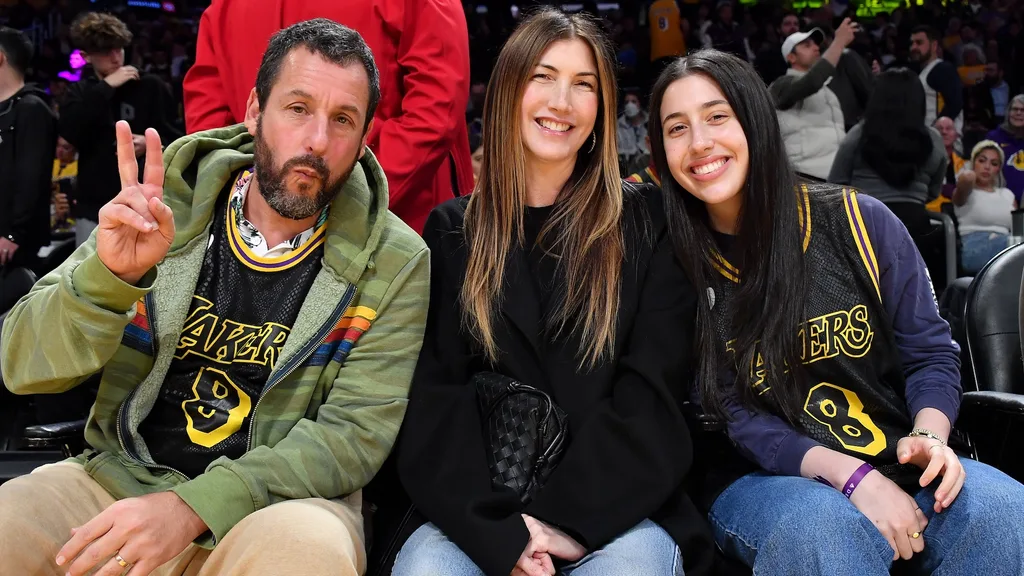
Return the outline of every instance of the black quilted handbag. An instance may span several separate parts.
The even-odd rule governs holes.
[[[529,503],[539,488],[543,486],[562,458],[568,439],[567,416],[546,393],[508,377],[491,372],[482,372],[473,376],[471,382],[477,391],[488,454],[488,463],[494,485],[510,487],[517,492],[523,505]]]

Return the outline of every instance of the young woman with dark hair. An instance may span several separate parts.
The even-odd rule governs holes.
[[[943,238],[941,232],[933,227],[925,205],[940,195],[948,161],[940,134],[924,124],[925,114],[925,93],[918,75],[905,68],[895,68],[878,75],[862,121],[851,128],[836,153],[828,178],[830,183],[847,185],[881,201],[904,223],[929,268],[933,281],[943,277]]]
[[[487,91],[483,114],[483,157],[474,194],[437,206],[427,221],[424,237],[431,251],[432,285],[425,340],[414,379],[397,460],[399,475],[414,505],[427,519],[400,549],[393,571],[395,576],[476,575],[670,576],[701,573],[697,557],[714,549],[704,521],[680,488],[691,459],[690,436],[673,390],[688,372],[692,339],[695,296],[673,254],[657,187],[621,183],[618,173],[614,58],[597,25],[586,17],[545,9],[523,22],[502,49]],[[491,429],[490,405],[480,381],[481,373],[496,373],[542,391],[565,414],[566,436],[560,462],[534,492],[518,492],[503,481],[512,456],[501,452],[499,471],[491,461],[498,451],[483,432]],[[528,428],[534,414],[508,426]]]
[[[838,152],[830,173],[829,182],[851,186],[886,203],[911,203],[922,206],[940,193],[946,163],[941,136],[924,124],[925,108],[925,95],[918,76],[905,68],[895,68],[883,72],[877,79],[863,119],[850,130]]]
[[[655,162],[662,180],[670,232],[677,252],[698,293],[699,370],[694,397],[705,410],[724,417],[729,440],[713,458],[705,497],[717,542],[727,553],[764,574],[884,575],[902,557],[914,574],[1019,574],[1024,566],[1024,536],[1012,527],[1024,513],[1024,487],[996,469],[959,456],[949,445],[961,395],[957,350],[946,323],[939,317],[923,263],[901,222],[879,201],[844,188],[796,186],[769,94],[750,65],[719,51],[701,51],[673,63],[659,78],[652,97],[650,133]]]

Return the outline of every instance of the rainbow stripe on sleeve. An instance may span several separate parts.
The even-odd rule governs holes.
[[[343,364],[358,340],[371,326],[377,315],[375,310],[364,306],[354,306],[348,308],[324,341],[311,356],[306,364],[314,366],[321,366],[333,361]]]
[[[154,354],[152,333],[150,329],[149,317],[145,302],[145,298],[138,300],[137,307],[135,316],[125,329],[122,338],[122,344],[130,348],[150,355]]]

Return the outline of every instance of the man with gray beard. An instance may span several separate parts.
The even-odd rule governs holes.
[[[379,471],[397,436],[423,336],[429,291],[429,254],[421,238],[388,210],[387,181],[366,143],[379,93],[378,73],[369,49],[357,32],[320,18],[288,27],[271,38],[247,104],[244,124],[198,133],[172,143],[162,155],[158,132],[146,130],[145,173],[140,182],[129,124],[116,126],[121,192],[100,210],[97,232],[14,308],[3,325],[1,360],[5,386],[19,394],[61,392],[102,371],[100,388],[84,434],[90,448],[80,456],[0,485],[0,556],[4,573],[50,575],[272,575],[292,573],[353,576],[366,570],[361,489]]]

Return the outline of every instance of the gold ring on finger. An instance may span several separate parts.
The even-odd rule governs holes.
[[[916,539],[920,538],[921,534],[920,532],[915,532],[911,534],[911,538]]]
[[[131,564],[124,560],[118,552],[116,555],[115,553],[114,560],[123,568],[128,568]]]

